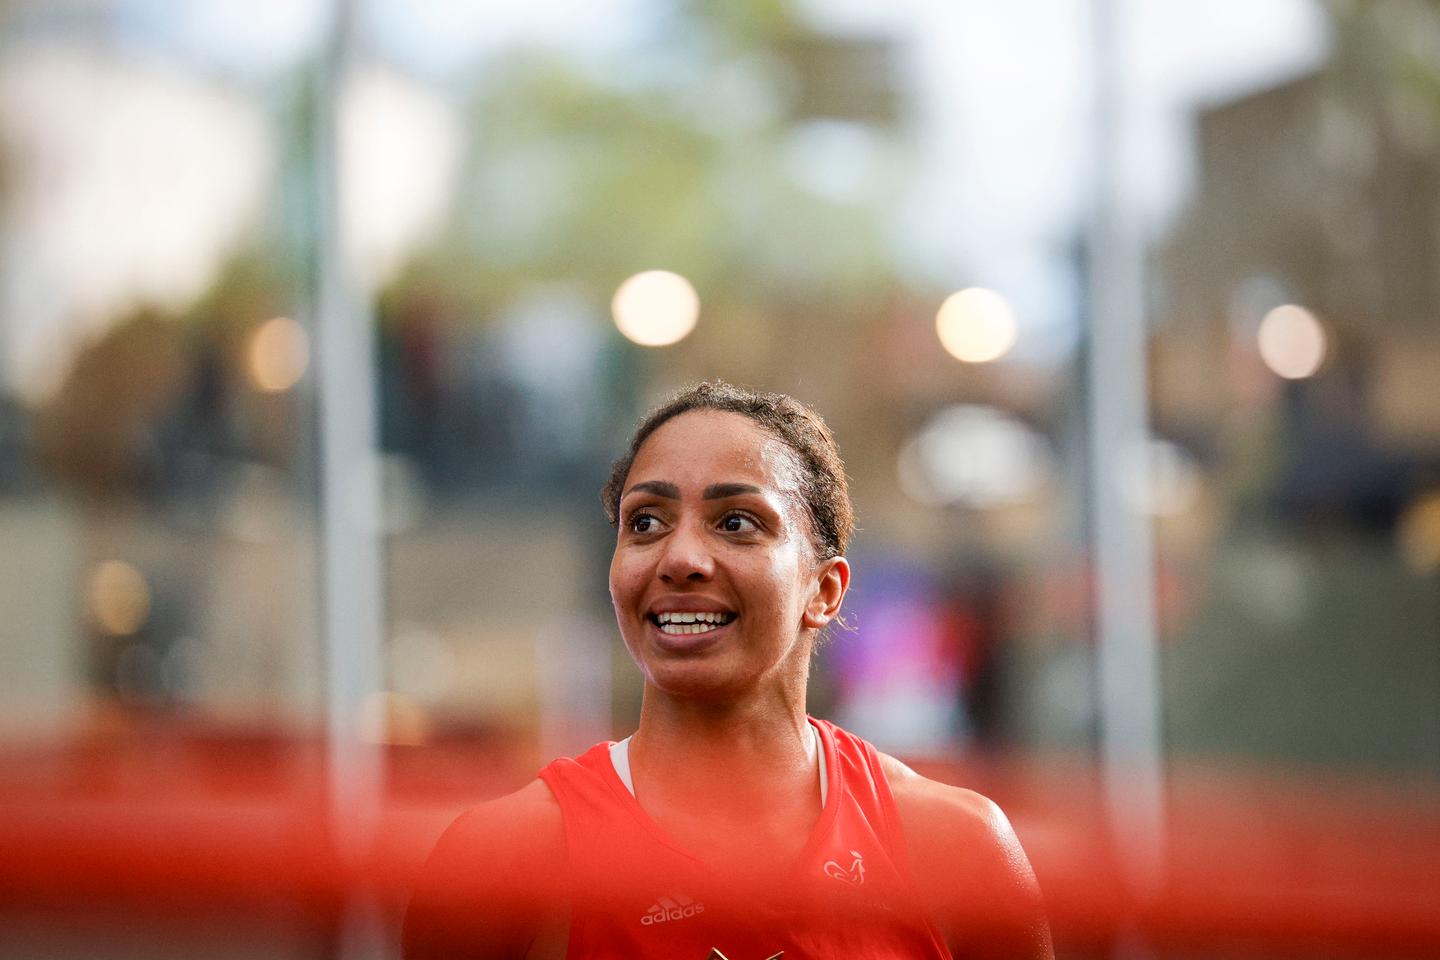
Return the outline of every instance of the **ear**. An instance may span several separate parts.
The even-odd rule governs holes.
[[[807,628],[820,629],[826,626],[837,617],[850,582],[850,567],[845,557],[835,557],[822,562],[817,567],[813,592],[802,617],[802,625]]]

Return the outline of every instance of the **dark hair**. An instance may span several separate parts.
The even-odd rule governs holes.
[[[831,431],[819,414],[801,401],[784,394],[759,392],[720,381],[703,381],[679,393],[642,419],[632,436],[626,453],[616,461],[600,495],[609,523],[618,526],[618,506],[626,478],[642,444],[663,424],[686,412],[708,410],[741,414],[776,435],[796,456],[800,472],[801,496],[811,521],[813,543],[819,560],[844,555],[854,528],[854,515],[843,465]]]

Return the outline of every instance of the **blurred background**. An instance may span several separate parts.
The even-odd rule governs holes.
[[[1046,887],[1063,956],[1435,956],[1440,937],[1440,476],[1440,6],[1421,0],[1219,0],[1199,6],[1096,0],[862,3],[849,0],[533,0],[528,5],[396,0],[4,0],[0,17],[0,804],[0,956],[394,956],[394,917],[415,862],[456,812],[529,779],[544,760],[632,730],[641,687],[615,632],[604,585],[612,537],[596,494],[637,417],[671,391],[708,376],[798,395],[827,416],[845,456],[859,515],[850,620],[815,661],[811,707],[942,778],[986,789],[1009,810]]]

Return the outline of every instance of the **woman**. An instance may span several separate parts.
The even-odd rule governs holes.
[[[842,465],[830,431],[816,413],[792,398],[702,382],[646,417],[601,494],[618,536],[608,579],[619,630],[645,681],[640,723],[630,739],[550,764],[531,785],[462,816],[443,836],[429,862],[405,922],[405,955],[413,960],[459,956],[483,958],[637,957],[745,960],[945,956],[1050,957],[1052,953],[1033,872],[999,808],[973,792],[927,780],[838,727],[806,717],[806,684],[811,656],[825,628],[837,619],[852,575],[844,554],[854,522]]]

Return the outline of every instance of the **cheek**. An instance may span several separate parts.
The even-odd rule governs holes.
[[[608,580],[609,591],[617,616],[622,619],[633,612],[637,604],[641,603],[655,575],[655,551],[630,545],[617,547],[611,558]]]
[[[626,562],[618,551],[612,557],[608,578],[608,586],[612,601],[617,607],[622,603],[630,591],[633,577],[627,576]]]
[[[772,604],[781,612],[787,615],[803,609],[806,602],[806,589],[808,580],[798,555],[789,555],[782,558],[778,558],[761,574],[765,595],[772,598]]]

